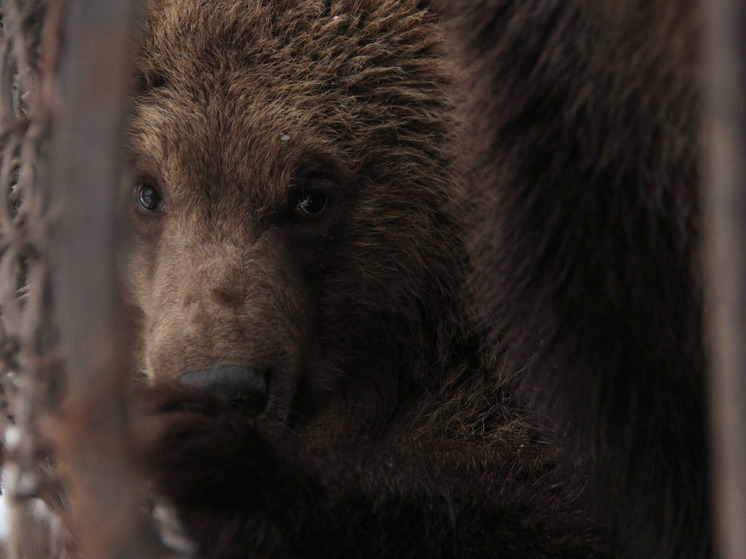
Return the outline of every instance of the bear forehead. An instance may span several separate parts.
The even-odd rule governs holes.
[[[449,113],[450,66],[444,62],[442,35],[433,15],[417,8],[414,1],[379,2],[341,1],[152,0],[146,7],[137,59],[137,91],[129,132],[135,166],[159,176],[173,188],[220,188],[250,185],[257,205],[264,205],[272,195],[280,204],[283,194],[272,184],[292,184],[291,175],[309,160],[333,162],[344,175],[352,176],[370,160],[386,161],[389,168],[404,167],[442,165],[438,145],[444,145],[452,127],[442,115]]]
[[[141,33],[141,47],[138,58],[138,68],[150,82],[194,80],[221,70],[254,67],[254,75],[266,76],[265,85],[272,86],[324,81],[335,78],[352,80],[349,85],[355,85],[366,72],[375,71],[380,79],[396,81],[396,75],[420,71],[429,65],[416,67],[423,57],[434,58],[443,52],[429,52],[437,49],[439,32],[433,14],[417,8],[415,0],[374,1],[346,0],[329,1],[317,0],[152,0],[147,3]]]

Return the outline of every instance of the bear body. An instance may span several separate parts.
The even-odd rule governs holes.
[[[493,334],[495,359],[502,374],[513,379],[518,390],[537,399],[539,413],[547,416],[545,432],[555,432],[560,453],[587,472],[589,495],[606,527],[616,557],[704,557],[710,555],[707,450],[704,406],[701,289],[698,137],[699,101],[698,65],[699,47],[698,12],[695,1],[662,0],[619,2],[481,0],[456,3],[465,60],[472,67],[464,137],[473,150],[465,163],[476,208],[471,250],[476,255],[473,281],[478,318]]]
[[[456,97],[460,79],[444,29],[431,9],[413,0],[152,0],[146,4],[137,59],[136,91],[128,131],[129,160],[135,179],[126,192],[131,233],[126,259],[125,297],[135,329],[137,369],[154,385],[141,396],[136,418],[143,459],[156,493],[174,504],[187,533],[206,557],[595,557],[602,553],[594,524],[581,505],[582,484],[560,480],[540,434],[528,422],[524,403],[504,389],[499,372],[483,365],[461,294],[467,271],[461,183],[454,178]]]
[[[383,0],[153,0],[147,3],[137,62],[137,84],[128,141],[135,182],[128,190],[132,234],[127,257],[126,296],[137,333],[136,366],[155,385],[140,398],[142,455],[156,492],[174,504],[187,533],[206,557],[706,557],[709,553],[698,234],[699,228],[696,65],[698,38],[694,2],[667,0],[620,2],[471,0],[457,3],[453,37],[427,2]],[[462,291],[469,276],[477,321],[472,323]]]

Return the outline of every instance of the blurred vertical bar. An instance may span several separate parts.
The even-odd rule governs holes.
[[[111,367],[121,367],[121,333],[115,319],[117,315],[117,293],[116,248],[119,241],[117,201],[123,174],[121,142],[130,73],[130,54],[133,48],[133,31],[136,15],[136,0],[69,0],[63,22],[52,91],[47,102],[51,111],[51,149],[49,198],[50,210],[55,217],[55,228],[51,239],[53,264],[55,301],[69,375],[67,386],[72,394],[94,393],[112,382]]]
[[[51,113],[50,132],[49,207],[55,225],[49,241],[53,302],[65,370],[65,401],[51,433],[70,504],[68,521],[86,556],[99,559],[159,557],[160,549],[141,512],[142,484],[133,467],[126,421],[124,391],[128,370],[122,332],[117,319],[117,246],[120,239],[118,203],[123,174],[122,134],[131,72],[130,62],[137,11],[137,0],[68,0],[56,56],[53,86],[46,99]]]
[[[746,2],[742,0],[711,0],[701,2],[707,24],[704,82],[707,106],[705,124],[706,169],[703,192],[706,211],[705,240],[706,313],[711,352],[710,377],[714,493],[713,503],[718,533],[718,548],[723,559],[740,559],[746,552]]]

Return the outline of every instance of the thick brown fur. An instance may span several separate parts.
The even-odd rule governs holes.
[[[698,236],[700,225],[698,190],[698,13],[692,0],[562,1],[465,0],[456,5],[463,44],[462,59],[471,67],[465,138],[473,151],[466,164],[476,216],[473,248],[477,268],[474,278],[477,314],[494,339],[497,367],[525,393],[535,395],[567,462],[579,460],[590,477],[589,487],[599,518],[605,521],[615,554],[620,557],[706,557],[712,552],[709,540]]]
[[[579,504],[582,482],[561,484],[541,438],[526,419],[525,404],[507,393],[495,370],[481,368],[460,294],[467,270],[458,182],[453,181],[455,90],[459,84],[442,26],[425,3],[412,0],[155,0],[147,3],[137,62],[136,92],[129,130],[130,159],[136,180],[125,196],[131,207],[132,233],[126,266],[127,301],[136,325],[138,369],[156,385],[140,397],[135,416],[143,458],[157,494],[174,503],[185,528],[205,557],[502,557],[595,557],[601,553],[592,522]],[[268,401],[257,409],[236,409],[209,394],[174,382],[184,372],[235,363],[268,373]],[[295,204],[309,192],[325,194],[328,205],[313,218],[297,214]]]

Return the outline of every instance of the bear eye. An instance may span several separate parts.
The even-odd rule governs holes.
[[[163,200],[161,195],[157,188],[150,183],[146,182],[142,182],[137,185],[135,189],[135,201],[139,210],[148,213],[157,213],[162,211],[163,207]]]
[[[326,194],[316,191],[303,191],[296,202],[294,209],[294,213],[299,216],[307,218],[311,217],[315,217],[322,213],[327,208],[328,202],[328,198]]]

